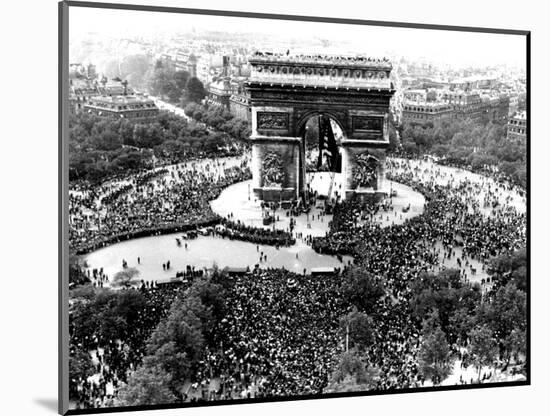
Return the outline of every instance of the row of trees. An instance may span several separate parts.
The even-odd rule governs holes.
[[[104,72],[105,76],[112,79],[119,78],[128,81],[129,85],[141,91],[146,91],[153,95],[163,98],[175,103],[179,103],[182,99],[185,102],[199,102],[205,97],[206,93],[202,82],[187,71],[183,70],[176,70],[173,64],[169,62],[160,60],[154,61],[151,56],[143,54],[133,54],[122,57],[122,59],[113,59],[105,63],[104,68]]]
[[[475,171],[488,166],[495,166],[517,184],[526,187],[526,143],[515,142],[506,140],[506,124],[493,122],[485,124],[478,124],[470,120],[442,120],[434,123],[419,124],[414,122],[408,123],[401,127],[402,149],[406,154],[419,155],[428,153],[443,157],[453,163],[471,166]]]
[[[150,167],[153,155],[171,162],[178,162],[188,158],[216,154],[221,150],[230,147],[234,144],[229,135],[210,131],[204,126],[193,122],[188,122],[184,118],[168,112],[161,112],[154,122],[146,124],[126,119],[105,118],[85,113],[81,113],[71,116],[69,122],[70,133],[69,146],[69,174],[70,180],[84,179],[94,181],[98,181],[115,174]]]
[[[185,106],[185,114],[197,121],[203,123],[212,128],[226,133],[232,137],[243,142],[247,141],[250,136],[250,129],[248,121],[239,119],[233,116],[233,114],[225,108],[220,106],[214,106],[200,105],[195,103],[191,103]]]
[[[206,91],[201,81],[197,78],[191,75],[188,71],[182,70],[175,70],[174,66],[169,63],[158,60],[151,69],[147,78],[147,87],[149,92],[153,95],[158,96],[164,99],[168,99],[170,102],[177,103],[181,102],[185,104],[190,102],[199,103],[206,95]]]

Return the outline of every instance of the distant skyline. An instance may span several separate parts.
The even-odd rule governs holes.
[[[327,52],[366,54],[375,57],[394,55],[414,59],[424,58],[437,64],[457,67],[505,65],[513,66],[525,70],[526,46],[525,36],[466,32],[357,25],[330,23],[288,21],[282,20],[181,14],[169,13],[71,7],[69,11],[69,39],[75,39],[89,33],[104,34],[106,38],[115,38],[168,36],[195,30],[199,33],[204,30],[225,32],[237,34],[256,33],[273,37],[273,48],[277,49],[277,40],[301,39],[305,42],[312,42],[318,39],[327,39],[333,42],[334,51],[321,47],[310,52]]]

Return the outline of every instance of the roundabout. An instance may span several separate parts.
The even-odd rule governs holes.
[[[291,233],[296,240],[295,244],[289,247],[278,247],[225,239],[215,236],[202,236],[187,243],[187,250],[176,244],[176,238],[182,238],[181,232],[138,238],[120,242],[98,249],[84,256],[90,270],[101,269],[109,278],[123,269],[122,262],[139,270],[139,279],[159,282],[168,281],[187,266],[207,270],[215,266],[220,268],[237,267],[283,268],[301,274],[317,267],[341,268],[352,263],[352,256],[344,256],[340,259],[335,256],[316,253],[311,246],[312,238],[327,236],[332,215],[325,210],[326,199],[318,199],[309,212],[292,215],[288,209],[279,208],[267,211],[250,190],[252,181],[246,180],[227,186],[210,204],[213,212],[223,218],[256,228],[283,230]],[[478,206],[480,211],[487,217],[507,209],[525,213],[525,199],[515,189],[509,189],[484,176],[453,167],[441,166],[428,161],[388,159],[393,176],[408,175],[420,183],[434,183],[459,190],[467,182],[484,190],[479,192],[462,195],[465,201]],[[371,217],[358,219],[358,224],[363,225],[369,222],[385,227],[400,225],[424,212],[426,200],[422,194],[411,187],[393,180],[387,180],[387,186],[392,196],[384,201],[387,207]],[[467,258],[468,267],[457,265],[456,258],[462,257],[462,249],[457,246],[451,259],[443,255],[444,249],[442,241],[437,241],[429,248],[439,256],[439,268],[461,268],[470,280],[480,282],[487,278],[483,262],[474,258]],[[208,161],[169,166],[162,176],[151,181],[153,187],[160,187],[163,181],[172,178],[177,169],[198,170],[209,170]],[[330,179],[327,172],[307,173],[311,191],[326,196]],[[219,167],[237,166],[241,158],[230,158],[216,162]],[[267,213],[273,216],[275,222],[265,226],[262,219]],[[499,202],[497,207],[483,205],[489,196]],[[127,179],[108,184],[116,188],[128,183]],[[161,266],[168,261],[172,262],[170,270],[163,270]],[[331,197],[335,196],[339,186],[335,186]],[[141,263],[137,264],[137,257],[141,257]],[[292,232],[290,228],[291,219],[293,223]]]
[[[97,202],[102,221],[108,220],[109,207],[116,209],[122,222],[126,211],[136,204],[150,204],[159,217],[183,219],[189,216],[183,203],[196,208],[186,231],[162,234],[153,230],[150,235],[137,238],[128,237],[83,255],[87,272],[95,286],[118,289],[120,285],[112,285],[115,275],[128,267],[137,271],[130,285],[151,297],[159,296],[167,302],[163,308],[168,308],[171,297],[198,282],[213,277],[215,268],[229,272],[221,275],[229,287],[227,321],[220,324],[217,342],[250,343],[250,349],[265,345],[257,337],[263,333],[270,340],[279,338],[277,330],[259,329],[253,324],[249,336],[238,330],[238,322],[248,319],[241,311],[254,309],[252,320],[263,328],[275,319],[284,334],[296,333],[300,341],[289,341],[275,350],[283,356],[302,344],[304,354],[313,349],[322,354],[323,372],[312,386],[300,368],[284,385],[298,394],[322,392],[343,348],[337,323],[348,311],[341,290],[355,269],[381,280],[387,299],[377,305],[382,317],[393,316],[392,327],[386,328],[385,318],[376,321],[376,331],[387,343],[371,346],[370,354],[377,366],[383,366],[381,359],[390,360],[393,370],[406,375],[397,381],[386,368],[377,385],[380,390],[424,386],[409,368],[410,362],[399,352],[406,347],[415,361],[419,352],[415,342],[422,333],[409,310],[412,297],[410,290],[430,275],[436,276],[447,269],[457,269],[462,290],[475,292],[482,296],[491,296],[493,284],[486,269],[491,259],[509,250],[521,248],[525,240],[525,200],[519,190],[491,178],[453,167],[439,165],[429,161],[388,158],[385,182],[388,195],[375,210],[354,199],[335,204],[340,186],[337,174],[332,187],[329,172],[307,173],[309,190],[314,196],[306,213],[281,204],[266,204],[255,198],[247,171],[251,158],[246,154],[241,157],[209,159],[164,167],[141,173],[139,178],[123,178],[111,181],[98,192]],[[473,381],[474,368],[456,354],[450,375],[440,384],[453,385]],[[271,393],[277,384],[273,378],[258,378],[249,382],[245,391],[255,397]],[[511,380],[518,375],[484,366],[484,380]],[[273,244],[275,235],[291,236],[291,244],[278,246],[251,242],[260,234]],[[186,379],[184,393],[189,397],[202,397],[201,392]],[[279,304],[291,309],[292,317],[290,321],[278,314]],[[302,363],[305,372],[318,368],[310,359]],[[220,377],[213,377],[208,385],[211,390],[221,383]],[[238,237],[231,233],[231,228],[245,231]],[[264,224],[266,214],[275,219],[272,223]],[[172,216],[173,207],[179,207],[179,216]],[[122,296],[126,290],[112,290]],[[205,218],[214,222],[203,226]],[[121,189],[126,192],[110,198]]]

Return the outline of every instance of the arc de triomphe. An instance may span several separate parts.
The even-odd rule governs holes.
[[[384,191],[384,165],[386,149],[389,145],[388,128],[389,106],[394,90],[390,77],[392,67],[390,61],[363,57],[318,56],[304,55],[299,56],[277,55],[258,52],[249,59],[251,66],[251,75],[246,85],[250,97],[252,126],[251,126],[253,190],[258,198],[265,201],[295,200],[301,197],[306,187],[306,172],[304,134],[306,123],[312,116],[327,115],[340,126],[344,136],[341,142],[342,172],[344,176],[342,198],[349,198],[355,195],[380,196]],[[375,174],[368,183],[364,182],[358,168],[367,160],[376,161]]]

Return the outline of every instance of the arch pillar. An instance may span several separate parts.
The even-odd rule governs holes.
[[[274,202],[296,200],[301,196],[304,190],[304,184],[300,160],[302,149],[302,139],[298,137],[255,136],[252,140],[252,172],[253,176],[252,185],[255,196],[259,199],[268,202]]]
[[[343,159],[342,168],[342,172],[344,175],[345,188],[343,198],[348,199],[357,197],[366,202],[377,202],[389,195],[389,191],[387,181],[385,177],[385,168],[386,154],[385,149],[375,145],[353,140],[344,140],[342,144],[342,155]],[[376,160],[375,175],[375,180],[367,185],[358,182],[356,175],[356,170],[360,168],[359,163],[359,159],[366,156]]]

